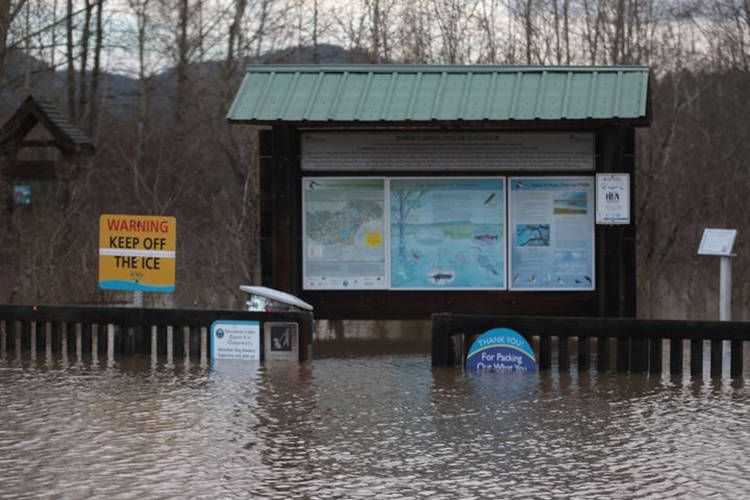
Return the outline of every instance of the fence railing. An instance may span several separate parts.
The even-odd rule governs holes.
[[[0,305],[0,359],[4,359],[12,353],[19,358],[25,351],[32,360],[45,355],[48,359],[54,354],[59,354],[64,359],[73,354],[79,362],[86,357],[97,363],[101,357],[111,364],[118,355],[148,354],[155,358],[164,356],[169,364],[176,358],[186,360],[194,359],[204,366],[208,363],[210,354],[210,326],[215,321],[260,321],[262,332],[263,322],[291,322],[299,324],[299,361],[310,358],[313,327],[313,318],[311,313],[277,313],[242,311],[159,309],[128,308],[124,307],[22,306]]]
[[[614,318],[523,317],[445,314],[432,315],[432,366],[456,366],[465,363],[466,354],[476,336],[492,328],[507,327],[518,332],[536,345],[537,363],[540,370],[551,369],[555,356],[559,371],[569,370],[571,365],[571,339],[576,338],[576,363],[579,371],[589,369],[660,373],[665,367],[662,359],[668,357],[668,369],[671,374],[683,373],[684,345],[689,344],[690,374],[703,374],[703,349],[705,340],[710,342],[710,354],[708,358],[711,376],[722,375],[725,356],[725,340],[729,345],[729,372],[732,377],[742,376],[744,342],[750,342],[750,323],[736,321],[732,322]],[[668,343],[668,353],[663,352],[665,339]],[[553,339],[557,349],[553,354]],[[597,339],[594,349],[592,339]],[[592,367],[592,359],[597,362]]]

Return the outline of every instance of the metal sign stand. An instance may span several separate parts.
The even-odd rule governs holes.
[[[731,256],[720,256],[720,274],[719,297],[719,316],[720,321],[731,321],[731,309],[732,303],[731,292],[732,288],[731,265]]]
[[[719,305],[719,317],[720,321],[731,321],[731,291],[732,287],[731,270],[731,259],[734,255],[732,251],[737,232],[735,229],[719,229],[705,228],[698,251],[698,255],[720,256]]]

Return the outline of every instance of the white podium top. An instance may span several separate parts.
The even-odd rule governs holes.
[[[270,288],[261,286],[249,286],[243,285],[239,287],[242,291],[259,296],[288,305],[292,305],[301,309],[312,311],[313,310],[313,306],[290,294]]]

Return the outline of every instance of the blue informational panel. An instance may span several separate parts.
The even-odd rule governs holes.
[[[509,224],[510,260],[509,284],[511,290],[594,290],[594,177],[516,177],[509,179]]]
[[[536,359],[533,350],[525,338],[515,331],[508,328],[495,328],[484,333],[477,338],[472,345],[467,355],[466,366],[467,371],[490,371],[504,373],[516,373],[533,372],[537,370]]]
[[[215,320],[211,326],[211,336],[210,351],[212,364],[218,360],[230,360],[257,361],[261,359],[260,338],[260,321]]]
[[[393,178],[389,180],[390,196],[390,288],[395,289],[506,289],[505,248],[505,178],[438,178]]]

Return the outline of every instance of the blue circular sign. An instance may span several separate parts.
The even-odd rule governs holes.
[[[480,335],[474,342],[468,352],[466,363],[466,369],[470,371],[490,371],[506,373],[514,373],[533,372],[537,370],[536,360],[534,351],[524,337],[512,329],[506,328],[494,328]]]

